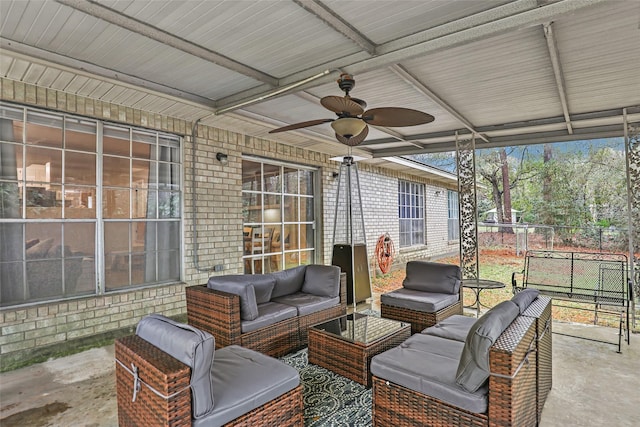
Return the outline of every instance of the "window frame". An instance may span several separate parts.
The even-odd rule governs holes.
[[[426,244],[426,191],[425,184],[404,180],[398,180],[398,208],[399,230],[399,248],[406,248],[414,246],[421,246]]]
[[[447,196],[448,214],[447,219],[448,241],[457,241],[460,239],[459,234],[460,234],[459,223],[459,194],[455,191],[449,189],[447,192]]]
[[[247,253],[246,240],[243,241],[244,250],[242,256],[245,272],[249,273],[257,271],[255,262],[259,262],[259,270],[272,271],[272,265],[276,267],[273,271],[278,271],[290,267],[291,261],[297,260],[298,265],[316,263],[319,258],[319,244],[318,225],[321,220],[318,201],[320,196],[319,169],[314,167],[251,156],[242,155],[243,167],[245,162],[252,162],[260,166],[260,182],[257,189],[246,189],[244,183],[245,171],[242,172],[243,180],[242,196],[243,200],[243,214],[242,223],[243,233],[251,227],[251,235],[256,228],[263,236],[267,229],[279,231],[281,243],[280,250],[271,250],[255,254],[251,252]],[[253,205],[249,203],[245,205],[246,196],[253,197],[260,206],[260,214],[257,221],[248,221],[244,219],[250,215],[244,211]],[[269,189],[265,180],[265,168],[278,168],[279,186],[276,190]],[[265,201],[269,196],[279,200],[279,220],[268,220],[266,212],[269,208]],[[297,241],[293,249],[287,249],[284,243],[288,237],[285,231],[287,226],[297,226]],[[296,169],[298,177],[295,192],[290,191],[286,184],[285,173]],[[287,213],[285,207],[287,199],[296,201],[297,213],[297,220],[287,220]],[[309,180],[313,188],[311,193],[303,193],[300,188],[303,181],[302,171],[312,174]],[[311,200],[312,206],[309,211],[313,216],[313,220],[303,220],[302,216],[303,208],[302,204],[303,200]],[[302,247],[302,231],[303,227],[312,233],[313,245]],[[275,263],[271,257],[277,257]],[[243,235],[243,239],[248,238]]]
[[[6,177],[1,183],[12,184],[15,180],[21,192],[18,217],[0,218],[2,224],[20,224],[22,246],[20,250],[22,255],[18,261],[22,266],[22,275],[18,298],[1,302],[0,307],[15,307],[97,296],[142,288],[161,286],[182,281],[184,277],[184,139],[178,135],[121,123],[115,123],[74,114],[40,109],[2,101],[0,105],[3,111],[2,117],[15,122],[21,120],[22,132],[11,140],[2,140],[1,144],[10,143],[22,149],[22,164],[17,166],[17,179]],[[28,259],[26,254],[27,232],[30,224],[60,224],[60,246],[65,247],[65,229],[72,224],[80,224],[93,223],[93,253],[82,257],[82,269],[90,268],[94,283],[91,290],[87,281],[82,291],[67,295],[68,287],[73,286],[65,276],[66,262],[76,255],[67,255],[66,250],[57,258],[46,257],[60,263],[62,267],[60,291],[49,297],[46,292],[31,296],[33,284],[27,276]],[[115,288],[108,288],[105,281],[109,267],[105,258],[106,245],[105,226],[111,222],[124,222],[129,224],[129,231],[137,222],[153,223],[170,222],[178,229],[170,234],[178,239],[165,248],[161,246],[158,239],[153,240],[154,247],[150,249],[145,247],[143,253],[146,257],[151,250],[156,258],[153,274],[154,280],[142,283],[131,283],[132,270],[129,266],[129,279],[126,285]],[[127,218],[114,220],[106,217],[104,213],[103,197],[105,188],[103,143],[105,127],[114,127],[128,130],[129,155],[122,157],[129,160],[129,210]],[[27,207],[27,188],[31,182],[27,177],[26,165],[29,148],[40,147],[60,151],[62,160],[60,170],[62,176],[60,184],[48,181],[60,189],[60,216],[33,217]],[[161,163],[169,165],[171,181],[163,190],[160,184],[154,184],[156,193],[163,191],[170,193],[171,216],[167,218],[161,216],[158,208],[159,200],[151,201],[147,198],[147,203],[155,203],[154,218],[134,216],[133,164],[137,160],[146,160],[133,152],[136,134],[153,135],[154,141],[150,149],[155,150],[156,156],[149,154],[148,163],[158,172]],[[30,141],[27,132],[31,116],[51,119],[51,123],[60,123],[62,136],[60,147]],[[68,154],[94,154],[95,160],[94,174],[95,182],[88,184],[75,182],[67,176],[66,161]],[[67,206],[67,190],[79,190],[85,188],[93,191],[94,199],[87,205],[94,210],[89,217],[66,216],[71,206]],[[87,126],[89,134],[95,136],[95,146],[88,149],[74,147],[67,139],[67,130],[77,130],[80,125]],[[176,252],[178,259],[171,266],[168,280],[158,280],[160,273],[158,257],[161,251],[164,256],[172,257]],[[168,160],[161,159],[160,150],[166,145],[174,147],[166,150],[170,153]],[[128,240],[128,256],[131,261],[133,255],[131,251],[133,235],[129,233]],[[146,265],[139,274],[145,275]],[[156,179],[159,183],[161,179],[156,173]],[[173,203],[177,194],[178,204]],[[45,211],[44,215],[54,215]]]

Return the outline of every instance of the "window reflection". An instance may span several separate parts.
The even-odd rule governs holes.
[[[89,152],[96,152],[96,123],[94,122],[78,119],[66,118],[65,123],[65,148],[70,149]]]
[[[27,116],[26,137],[27,144],[32,144],[51,147],[62,148],[62,118],[38,112],[28,112]]]
[[[315,229],[313,222],[314,218],[314,195],[301,196],[300,175],[311,182],[314,175],[313,171],[299,169],[289,166],[283,166],[244,159],[243,164],[243,226],[245,273],[255,273],[281,270],[314,261]],[[307,183],[303,186],[305,192],[314,188]]]
[[[73,152],[65,152],[65,183],[91,185],[95,185],[96,181],[96,157],[94,154]]]
[[[0,245],[0,306],[96,293],[99,273],[96,269],[95,247],[104,246],[104,287],[107,291],[140,284],[180,280],[181,198],[181,158],[180,139],[175,136],[120,125],[104,124],[101,142],[98,137],[98,121],[3,104],[0,109],[0,239],[10,245]],[[101,223],[97,222],[97,206],[103,209]],[[97,155],[97,146],[102,146],[103,155]],[[103,200],[96,200],[100,186]],[[96,235],[104,236],[103,240],[96,241]]]

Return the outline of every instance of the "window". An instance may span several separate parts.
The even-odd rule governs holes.
[[[104,124],[99,121],[1,104],[0,113],[0,305],[5,306],[93,294],[146,284],[153,284],[180,280],[181,259],[181,158],[179,137],[130,127]]]
[[[316,173],[313,169],[246,158],[242,164],[243,188],[243,225],[245,272],[250,273],[277,271],[303,264],[313,263],[315,259],[315,201],[314,197]]]
[[[399,219],[399,229],[400,247],[406,247],[424,244],[424,222],[425,218],[424,211],[424,185],[400,180],[398,189]]]
[[[459,214],[458,193],[452,190],[448,190],[448,240],[459,240]]]

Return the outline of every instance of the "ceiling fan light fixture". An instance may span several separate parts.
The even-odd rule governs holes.
[[[366,122],[362,119],[350,117],[344,117],[333,121],[331,124],[332,127],[337,134],[346,138],[350,138],[354,136],[358,135],[363,131],[366,126]]]

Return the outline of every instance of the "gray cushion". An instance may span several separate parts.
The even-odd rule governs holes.
[[[271,300],[272,292],[276,282],[275,278],[269,275],[254,274],[256,275],[251,275],[250,282],[254,288],[256,303],[259,304],[268,302]]]
[[[462,315],[453,315],[422,331],[421,334],[431,335],[454,340],[461,342],[465,342],[468,333],[477,320],[476,318]]]
[[[258,316],[253,320],[245,320],[241,321],[241,329],[242,333],[248,333],[274,324],[280,321],[288,319],[297,316],[297,312],[296,308],[289,305],[281,304],[274,302],[268,302],[258,305]]]
[[[423,261],[409,261],[406,266],[406,276],[403,282],[403,287],[410,289],[436,293],[455,294],[459,293],[461,280],[461,271],[459,267],[455,265],[446,264]]]
[[[304,282],[301,290],[306,293],[319,296],[338,297],[340,290],[340,267],[329,265],[317,265],[313,264],[307,266]]]
[[[292,294],[300,291],[305,278],[305,274],[307,266],[303,265],[301,266],[277,272],[271,273],[271,275],[276,281],[274,288],[272,292],[271,298],[275,298],[280,296]]]
[[[520,310],[512,301],[504,301],[494,307],[477,320],[470,330],[465,341],[465,344],[457,371],[456,378],[457,383],[470,392],[475,391],[485,383],[490,374],[489,359],[489,350],[496,340],[518,315]]]
[[[420,334],[415,334],[399,346],[375,356],[371,362],[371,372],[378,377],[413,390],[433,397],[455,406],[474,413],[485,413],[487,409],[487,400],[488,386],[482,387],[474,392],[468,392],[458,385],[455,379],[458,362],[464,346],[463,343],[438,337]]]
[[[152,314],[143,318],[138,324],[136,330],[136,335],[152,344],[191,368],[190,386],[192,391],[192,416],[197,419],[206,416],[214,407],[214,386],[212,381],[213,377],[211,368],[214,357],[215,346],[214,337],[210,334],[188,325],[177,322],[158,314]]]
[[[381,303],[386,305],[403,308],[424,312],[433,313],[451,305],[456,303],[459,299],[459,294],[448,294],[432,293],[409,289],[401,288],[391,292],[381,295]]]
[[[255,320],[258,316],[258,311],[254,287],[250,281],[251,275],[226,275],[224,276],[214,276],[209,279],[207,285],[209,288],[238,295],[240,299],[241,318],[244,320]]]
[[[514,303],[519,307],[519,313],[522,314],[529,306],[539,295],[539,289],[528,288],[521,291],[516,294],[511,300]]]
[[[289,366],[278,360],[255,351],[238,346],[233,345],[216,350],[216,358],[212,367],[213,373],[213,381],[216,404],[212,412],[205,418],[201,418],[193,422],[193,427],[216,426],[221,426],[267,403],[300,385],[299,374],[295,368]]]
[[[273,300],[275,302],[289,305],[295,307],[297,310],[298,315],[302,316],[339,305],[340,301],[339,297],[326,297],[314,295],[302,292],[299,292],[294,294],[280,297]]]

